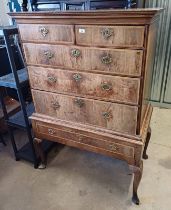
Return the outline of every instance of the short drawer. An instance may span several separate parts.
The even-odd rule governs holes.
[[[42,25],[34,24],[19,24],[19,28],[22,41],[24,42],[28,42],[55,43],[64,43],[73,44],[74,42],[75,37],[74,32],[74,26],[70,25],[61,25],[49,24],[45,25],[41,24]]]
[[[69,145],[71,141],[72,142],[75,142],[80,144],[81,145],[86,145],[94,148],[98,150],[98,149],[102,149],[109,152],[119,155],[124,157],[133,159],[134,157],[134,147],[130,146],[125,143],[120,143],[116,142],[114,138],[112,140],[108,140],[103,137],[99,136],[98,138],[92,137],[90,135],[84,135],[77,132],[78,133],[69,130],[71,129],[63,128],[62,129],[56,125],[53,125],[41,122],[36,122],[35,127],[35,131],[38,135],[42,135],[44,138]]]
[[[114,103],[101,101],[90,99],[58,94],[46,92],[44,91],[32,90],[33,99],[36,111],[38,113],[50,116],[59,119],[63,120],[70,121],[77,123],[87,124],[108,129],[109,130],[117,131],[135,135],[136,132],[137,114],[138,107],[134,106],[125,105]]]
[[[59,93],[75,94],[76,95],[105,100],[115,102],[122,102],[134,104],[138,104],[139,93],[140,79],[134,78],[114,76],[98,74],[87,73],[72,71],[56,69],[30,66],[28,69],[31,87],[31,88],[35,89],[42,90]]]
[[[27,64],[32,65],[36,65],[51,66],[61,68],[65,68],[72,69],[95,72],[101,72],[111,74],[141,76],[142,61],[143,51],[141,50],[116,49],[93,48],[72,46],[61,45],[57,45],[35,44],[28,43],[24,45],[24,49],[26,57]]]
[[[80,45],[94,46],[117,47],[143,47],[144,39],[144,26],[110,26],[80,25],[76,25],[76,43]]]

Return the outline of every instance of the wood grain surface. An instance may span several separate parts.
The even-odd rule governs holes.
[[[37,113],[39,113],[51,116],[55,118],[64,119],[62,120],[77,122],[85,124],[90,124],[96,126],[103,127],[111,130],[118,131],[130,134],[135,134],[136,129],[136,125],[137,113],[138,108],[133,106],[123,105],[115,103],[106,102],[95,100],[70,96],[66,95],[50,93],[43,91],[32,90],[32,92],[35,108]]]
[[[141,50],[116,49],[110,49],[82,47],[74,46],[56,45],[40,44],[36,44],[28,43],[23,45],[27,63],[29,65],[36,65],[51,66],[55,67],[72,69],[79,70],[95,72],[101,72],[111,74],[127,75],[136,76],[140,76],[141,74],[142,59],[143,51]],[[74,57],[72,54],[73,50],[77,50],[80,53],[78,57]],[[102,62],[103,59],[109,59],[111,63],[107,64]],[[45,55],[45,53],[49,53],[52,57],[48,59],[48,55]]]
[[[21,40],[24,42],[35,42],[40,43],[38,42],[44,43],[48,43],[73,44],[75,39],[74,30],[74,26],[72,25],[66,25],[48,24],[19,24],[19,28],[21,37]]]
[[[122,48],[129,47],[143,47],[144,39],[144,27],[142,26],[132,27],[134,26],[110,26],[104,25],[100,26],[82,25],[77,25],[75,26],[76,36],[76,44],[81,45],[97,46],[112,47],[124,47]]]
[[[110,76],[98,74],[86,73],[76,71],[72,71],[57,69],[40,67],[30,66],[29,65],[28,70],[30,81],[31,88],[35,89],[48,91],[52,92],[69,94],[87,97],[103,100],[115,102],[121,102],[133,104],[133,105],[138,104],[139,90],[139,84],[140,82],[138,78],[133,78],[114,76]]]
[[[66,139],[67,141],[71,141],[80,142],[78,143],[89,145],[94,147],[103,149],[107,151],[107,150],[114,153],[119,154],[123,156],[128,157],[133,159],[134,155],[134,148],[133,146],[129,146],[123,143],[117,143],[113,138],[112,141],[106,140],[103,138],[95,138],[90,136],[92,135],[82,135],[73,131],[69,131],[66,129],[65,128],[61,129],[60,127],[52,125],[53,124],[47,124],[40,122],[36,122],[36,132],[37,132],[48,137],[47,139],[53,139],[55,142],[55,139]]]

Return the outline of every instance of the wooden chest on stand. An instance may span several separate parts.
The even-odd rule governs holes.
[[[157,23],[159,15],[159,9],[137,9],[135,10],[110,10],[78,12],[45,12],[23,13],[10,13],[11,16],[16,19],[20,33],[28,69],[29,76],[33,99],[36,111],[31,117],[35,136],[35,145],[42,160],[42,164],[45,164],[45,158],[40,146],[41,139],[43,138],[71,146],[106,155],[123,160],[127,161],[134,173],[133,192],[133,200],[136,204],[140,204],[137,194],[137,190],[142,174],[142,157],[147,158],[146,151],[150,136],[150,132],[149,127],[152,110],[148,100],[151,80]]]

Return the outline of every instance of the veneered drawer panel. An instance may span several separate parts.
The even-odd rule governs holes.
[[[31,24],[19,24],[19,28],[21,36],[22,41],[25,42],[42,42],[48,43],[64,43],[73,44],[74,42],[74,26],[70,25],[61,25],[49,24],[45,25]]]
[[[97,99],[102,99],[115,102],[116,101],[135,104],[138,104],[140,80],[136,78],[132,78],[115,76],[96,74],[79,72],[64,70],[31,66],[28,69],[30,80],[31,88],[36,89],[50,91],[50,92],[74,94],[79,95],[96,98]]]
[[[95,138],[88,135],[84,135],[79,133],[69,131],[66,127],[66,129],[64,128],[62,129],[59,127],[58,126],[40,122],[36,122],[35,127],[35,131],[41,135],[45,136],[45,137],[54,141],[60,142],[60,138],[61,139],[67,144],[68,141],[72,141],[87,145],[89,145],[98,149],[99,148],[103,149],[122,156],[129,158],[134,158],[134,147],[132,147],[123,143],[121,143],[115,142],[115,141],[114,137],[111,141],[105,139],[105,137],[103,137]]]
[[[80,45],[94,46],[117,47],[143,47],[144,39],[144,26],[109,26],[81,25],[77,25],[76,28],[76,43]]]
[[[32,90],[32,92],[35,108],[37,113],[44,114],[56,118],[68,121],[76,122],[86,124],[95,125],[93,126],[103,127],[107,129],[130,134],[135,134],[136,131],[137,113],[138,108],[134,106],[123,105],[115,103],[107,102],[83,98],[81,98],[65,95],[45,92],[45,91]]]
[[[142,58],[143,52],[142,50],[114,49],[92,48],[85,47],[67,46],[62,45],[54,46],[55,45],[35,44],[28,43],[24,45],[24,49],[26,57],[27,64],[32,65],[36,65],[53,66],[61,68],[65,68],[72,69],[81,70],[85,71],[86,70],[94,72],[102,72],[112,74],[140,76],[141,74]]]

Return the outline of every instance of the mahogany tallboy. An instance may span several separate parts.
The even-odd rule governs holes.
[[[76,12],[43,12],[21,13],[9,13],[17,22],[19,29],[26,61],[28,68],[29,78],[36,112],[31,116],[35,138],[35,145],[38,154],[41,158],[42,164],[46,164],[45,157],[41,149],[41,139],[46,139],[82,149],[102,154],[127,161],[134,173],[133,190],[133,202],[139,204],[137,189],[142,176],[143,164],[142,158],[148,159],[146,152],[150,137],[150,130],[149,125],[152,112],[152,108],[148,102],[155,47],[157,25],[159,17],[160,9],[131,9],[127,10],[107,10]]]

